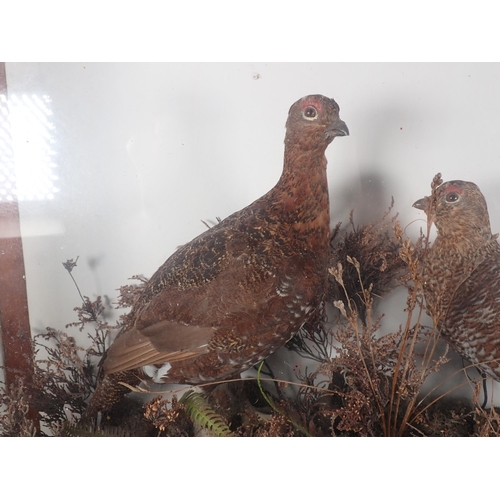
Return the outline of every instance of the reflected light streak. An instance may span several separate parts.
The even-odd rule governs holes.
[[[25,200],[42,200],[53,199],[58,190],[57,185],[58,178],[56,174],[57,166],[54,160],[56,155],[52,147],[55,142],[54,135],[55,128],[51,120],[52,114],[50,106],[51,100],[49,96],[28,95],[24,94],[19,95],[11,94],[8,99],[5,95],[0,95],[0,201]]]

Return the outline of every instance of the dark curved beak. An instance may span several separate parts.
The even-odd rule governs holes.
[[[425,211],[427,211],[427,210],[429,203],[429,197],[425,197],[416,201],[412,206],[417,209]]]
[[[334,128],[334,132],[335,132],[337,136],[349,136],[349,130],[345,122],[339,119],[339,120]]]

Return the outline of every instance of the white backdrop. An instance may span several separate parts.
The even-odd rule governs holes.
[[[9,95],[12,102],[10,115],[14,160],[18,175],[25,180],[25,195],[20,204],[31,326],[37,332],[48,326],[60,328],[76,318],[72,308],[79,304],[79,296],[61,262],[80,256],[73,274],[86,296],[108,295],[114,302],[117,288],[135,273],[149,277],[177,247],[206,229],[200,221],[216,221],[249,204],[276,184],[281,172],[285,121],[290,105],[305,94],[320,93],[335,98],[352,135],[335,140],[328,150],[332,222],[347,221],[350,209],[355,208],[356,222],[367,222],[383,213],[393,197],[403,225],[420,218],[407,231],[414,237],[423,223],[422,213],[410,207],[415,200],[429,193],[432,176],[441,171],[445,180],[460,179],[477,182],[487,199],[494,232],[500,232],[500,201],[497,195],[500,187],[500,127],[500,64],[396,64],[390,63],[254,64],[29,64],[8,63],[6,69]],[[47,179],[38,178],[40,170],[46,173]]]

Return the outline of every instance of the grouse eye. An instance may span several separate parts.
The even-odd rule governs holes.
[[[460,196],[455,192],[451,192],[446,195],[445,200],[450,203],[453,203],[459,200]]]
[[[303,115],[305,119],[310,120],[314,120],[317,118],[318,114],[317,109],[312,106],[307,106],[303,111]]]

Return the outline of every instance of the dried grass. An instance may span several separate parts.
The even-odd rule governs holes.
[[[341,232],[338,225],[333,235],[329,290],[324,302],[335,307],[338,317],[332,325],[326,321],[325,310],[319,311],[278,355],[283,357],[300,355],[308,369],[295,371],[296,379],[278,380],[273,376],[271,356],[264,372],[260,366],[257,378],[221,383],[208,394],[179,400],[173,391],[154,398],[142,407],[138,404],[124,405],[117,420],[110,419],[96,427],[81,426],[79,422],[97,382],[98,364],[114,332],[128,320],[125,314],[116,325],[107,324],[104,304],[100,296],[94,301],[80,294],[83,304],[75,309],[77,321],[66,326],[67,332],[50,328],[34,338],[33,347],[36,368],[33,387],[27,388],[20,383],[0,390],[0,434],[6,436],[33,436],[37,431],[26,415],[30,404],[39,410],[43,435],[126,435],[194,436],[202,425],[207,433],[246,436],[498,436],[500,431],[500,415],[495,408],[483,409],[478,402],[480,386],[476,383],[473,401],[454,399],[447,393],[438,395],[437,386],[423,393],[424,382],[447,362],[447,351],[437,356],[438,336],[434,330],[421,324],[424,309],[420,272],[428,245],[428,232],[413,243],[405,236],[396,216],[390,216],[392,205],[381,220],[368,225],[356,226],[352,212],[348,228]],[[398,330],[382,335],[380,331],[383,317],[374,317],[374,303],[383,312],[387,293],[397,286],[404,287],[407,295],[404,311],[389,313],[402,315]],[[136,284],[122,287],[117,307],[130,307],[148,280],[135,275]],[[70,332],[85,333],[90,339],[90,348],[80,348]],[[69,260],[63,265],[77,285],[72,273],[77,261]],[[437,175],[432,184],[434,190],[441,182]]]

